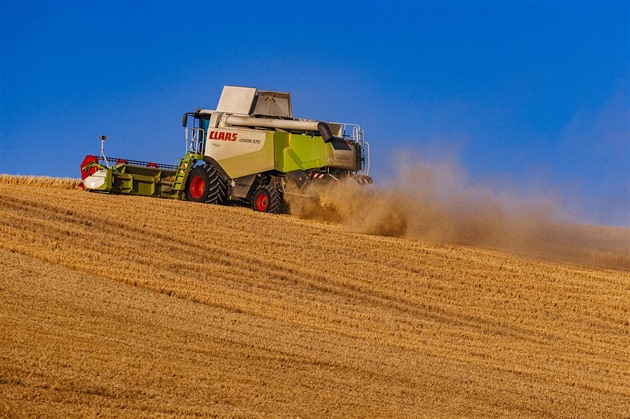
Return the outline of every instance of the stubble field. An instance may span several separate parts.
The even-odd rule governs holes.
[[[256,213],[247,208],[223,207],[139,197],[100,195],[77,190],[71,181],[29,181],[4,178],[0,185],[0,416],[139,416],[424,417],[481,416],[574,417],[628,417],[630,410],[630,275],[624,265],[606,268],[530,258],[470,246],[439,244],[421,240],[354,233],[343,224]],[[628,254],[618,255],[604,260],[627,260]]]

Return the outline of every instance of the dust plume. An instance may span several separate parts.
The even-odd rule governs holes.
[[[626,270],[630,270],[630,228],[621,228],[583,225],[572,222],[553,198],[531,200],[508,194],[499,195],[488,188],[472,186],[466,173],[456,162],[447,160],[436,162],[420,162],[404,164],[393,178],[369,187],[358,186],[353,180],[311,188],[308,192],[315,196],[311,199],[287,195],[292,214],[302,218],[338,223],[351,232],[415,239],[436,243],[475,246],[557,261]]]

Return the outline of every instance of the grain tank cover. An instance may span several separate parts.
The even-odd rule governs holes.
[[[259,91],[255,88],[232,86],[224,86],[216,111],[230,114],[251,115],[280,118],[292,118],[292,108],[290,93],[268,91]]]
[[[229,86],[224,86],[217,108],[218,112],[232,113],[237,114],[250,115],[255,101],[257,92],[256,88]]]
[[[253,112],[253,115],[262,116],[292,118],[292,106],[290,93],[267,91],[258,91],[258,94]]]

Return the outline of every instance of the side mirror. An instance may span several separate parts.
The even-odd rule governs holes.
[[[182,120],[182,126],[185,127],[187,126],[187,122],[188,114],[184,114]]]

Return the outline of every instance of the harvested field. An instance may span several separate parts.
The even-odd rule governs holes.
[[[527,258],[504,252],[403,238],[356,234],[339,224],[256,213],[247,208],[223,207],[139,197],[101,195],[77,190],[63,182],[56,186],[0,178],[0,415],[12,417],[53,416],[177,416],[434,417],[438,416],[627,417],[630,405],[630,273],[625,269],[611,269]]]

